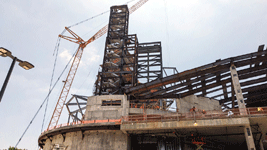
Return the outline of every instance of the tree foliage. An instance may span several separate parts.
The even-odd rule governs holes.
[[[28,150],[26,149],[20,149],[13,147],[10,146],[8,149],[9,150]]]

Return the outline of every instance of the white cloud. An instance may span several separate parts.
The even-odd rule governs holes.
[[[98,51],[96,47],[92,46],[87,46],[89,47],[85,48],[83,53],[82,58],[80,62],[79,67],[80,68],[94,64],[100,60],[101,56],[100,56]],[[72,58],[72,54],[68,50],[64,48],[64,49],[59,55],[59,56],[61,59],[65,64]],[[71,63],[73,61],[72,59]]]
[[[101,57],[99,53],[100,50],[94,46],[92,46],[88,45],[88,47],[84,49],[84,54],[83,54],[84,56],[82,57],[87,57],[83,59],[82,64],[87,65],[91,65],[92,63],[99,62],[99,61]]]
[[[64,62],[68,62],[72,57],[72,54],[68,51],[70,50],[68,50],[64,48],[64,49],[59,55],[59,56]]]

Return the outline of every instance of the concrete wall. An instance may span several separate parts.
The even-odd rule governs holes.
[[[120,119],[122,115],[123,116],[124,116],[128,115],[129,111],[129,102],[126,95],[104,95],[102,96],[93,96],[88,98],[87,102],[87,106],[85,114],[85,120],[96,120],[115,119]],[[103,100],[121,100],[121,106],[101,106]]]
[[[146,109],[134,108],[130,108],[129,111],[129,115],[142,115],[143,113],[148,114],[163,114],[172,113],[174,112],[168,111],[159,110],[153,109]]]
[[[196,107],[196,111],[201,110],[207,110],[205,111],[212,110],[221,110],[221,105],[220,107],[219,101],[213,99],[202,97],[198,97],[194,95],[191,95],[180,99],[176,99],[176,102],[179,113],[188,113],[190,109],[194,106]]]
[[[80,149],[87,150],[127,150],[128,139],[127,135],[123,133],[120,131],[109,131],[105,130],[107,131],[85,131],[84,133],[84,137],[82,136],[82,132],[80,131],[76,132],[72,132],[66,133],[65,140],[61,134],[56,135],[51,138],[51,140],[47,139],[44,147],[43,150],[50,150],[54,147],[60,146],[60,149],[65,150],[82,150]]]

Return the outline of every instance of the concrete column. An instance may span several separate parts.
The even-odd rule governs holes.
[[[260,144],[259,142],[260,146],[260,150],[264,150],[264,148],[263,143],[261,138],[260,140]]]
[[[176,112],[180,112],[180,106],[181,108],[180,104],[181,105],[180,103],[180,99],[176,98],[178,99],[175,99],[176,103]]]
[[[254,141],[252,133],[251,128],[250,126],[245,126],[244,129],[245,136],[248,149],[249,150],[256,150]]]
[[[163,108],[163,100],[161,99],[159,100],[160,104],[160,110],[164,109]]]
[[[129,113],[129,100],[127,100],[127,95],[124,95],[122,98],[122,110],[123,108],[122,112],[122,116],[127,116]]]
[[[236,72],[236,68],[234,64],[232,64],[230,68],[232,79],[233,84],[236,95],[238,105],[239,109],[240,115],[247,115],[246,107],[245,104],[241,88],[239,80],[237,70]],[[232,96],[234,96],[233,94]]]
[[[131,142],[131,138],[127,133],[127,150],[131,150],[132,149]]]

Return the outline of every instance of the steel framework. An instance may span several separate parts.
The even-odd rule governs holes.
[[[103,63],[101,66],[102,70],[98,73],[96,82],[95,83],[94,95],[124,94],[126,88],[135,86],[153,81],[159,79],[163,77],[162,68],[162,55],[161,42],[139,43],[136,35],[128,35],[128,28],[129,12],[127,6],[123,5],[124,6],[115,6],[111,7],[109,24],[104,53]],[[167,104],[166,101],[155,99],[157,100],[146,100],[145,103],[147,107],[155,107],[159,106],[163,109],[163,106],[169,106],[172,102]],[[138,100],[136,101],[131,101],[131,105],[135,104],[135,107],[142,107],[144,102]],[[158,87],[152,90],[158,90]],[[142,104],[137,104],[141,102]]]
[[[152,43],[141,43],[138,45],[137,56],[138,67],[137,74],[137,78],[139,82],[139,84],[151,82],[152,81],[163,77],[162,70],[162,53],[161,42],[154,42]]]
[[[69,113],[69,116],[68,123],[70,122],[70,118],[72,118],[72,122],[81,121],[84,119],[84,115],[86,108],[86,107],[88,96],[74,95],[73,95],[71,99],[65,104]]]
[[[95,89],[95,95],[121,94],[123,94],[123,86],[132,85],[133,83],[133,76],[132,72],[135,68],[135,62],[136,48],[135,44],[137,43],[137,38],[128,38],[128,29],[129,11],[127,5],[120,6],[115,6],[111,7],[110,12],[110,16],[105,48],[103,62],[102,66],[102,70],[99,74],[96,82]],[[133,44],[132,48],[129,49],[128,46],[129,44]]]
[[[237,101],[235,95],[235,91],[233,87],[231,74],[230,69],[231,64],[235,66],[237,71],[240,82],[241,89],[243,93],[244,100],[247,106],[261,106],[266,105],[266,98],[267,96],[265,92],[267,87],[267,80],[266,76],[267,72],[267,64],[266,60],[267,56],[267,51],[263,49],[265,45],[260,45],[257,52],[247,54],[229,58],[222,60],[217,60],[216,62],[199,67],[179,73],[156,80],[143,84],[134,87],[130,87],[124,91],[133,97],[131,99],[151,99],[174,98],[180,98],[195,94],[195,95],[200,96],[204,96],[215,99],[219,100],[222,105],[227,108],[233,108],[237,106]],[[163,86],[166,88],[162,88],[157,91],[151,92],[152,89],[158,88]]]

